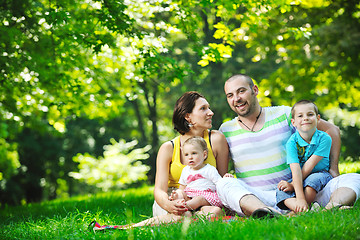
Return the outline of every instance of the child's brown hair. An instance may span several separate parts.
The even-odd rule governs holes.
[[[318,108],[315,103],[309,100],[301,100],[297,102],[292,106],[291,112],[292,118],[294,118],[295,112],[295,107],[299,105],[306,104],[312,104],[314,107],[315,114],[317,115],[319,114],[318,109]]]

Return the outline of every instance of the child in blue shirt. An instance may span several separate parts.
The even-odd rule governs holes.
[[[313,102],[306,100],[301,100],[294,105],[291,112],[292,116],[291,122],[297,131],[290,137],[286,145],[287,157],[287,162],[290,166],[292,174],[292,180],[288,181],[283,180],[279,182],[276,197],[278,207],[285,210],[289,209],[296,213],[305,211],[309,209],[309,204],[311,204],[315,198],[317,193],[333,178],[328,171],[330,163],[329,158],[332,139],[328,134],[317,129],[317,124],[320,119],[317,106]]]

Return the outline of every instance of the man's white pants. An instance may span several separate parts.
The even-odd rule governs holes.
[[[266,205],[274,208],[280,211],[280,210],[276,205],[276,190],[265,191],[254,188],[248,185],[242,181],[238,179],[234,178],[223,178],[219,180],[216,186],[218,194],[223,204],[228,208],[236,212],[242,216],[244,215],[240,207],[239,200],[246,195],[253,194],[258,198]],[[352,189],[356,194],[356,201],[360,195],[360,174],[352,173],[341,175],[331,180],[317,195],[315,199],[321,206],[325,206],[329,202],[331,194],[337,189],[341,187],[346,187]]]

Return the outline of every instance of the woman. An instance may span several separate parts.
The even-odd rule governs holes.
[[[162,144],[158,152],[156,166],[157,168],[155,182],[154,195],[155,201],[153,207],[153,213],[154,217],[138,223],[119,226],[115,227],[125,229],[131,227],[138,227],[148,225],[156,225],[161,223],[174,222],[179,221],[187,210],[184,202],[178,201],[171,201],[169,198],[171,192],[179,187],[179,180],[182,170],[185,166],[184,159],[181,148],[186,140],[194,136],[199,136],[204,138],[207,143],[208,155],[205,162],[217,168],[218,172],[222,176],[228,172],[229,151],[227,142],[223,134],[216,130],[209,130],[212,126],[212,117],[214,114],[210,109],[210,107],[204,96],[196,92],[192,91],[183,94],[176,102],[173,114],[173,121],[174,127],[181,135],[172,140]],[[216,206],[203,206],[197,214],[219,216],[223,213],[222,209]],[[94,221],[90,224],[93,230],[104,229],[101,226]]]
[[[209,104],[203,95],[193,92],[187,92],[180,97],[176,102],[173,114],[173,121],[174,127],[181,135],[170,141],[164,143],[159,149],[157,157],[157,167],[154,192],[155,202],[153,208],[153,216],[159,216],[168,213],[176,215],[180,215],[187,210],[184,205],[169,200],[169,194],[180,185],[178,183],[182,170],[185,166],[183,163],[183,157],[181,151],[181,147],[188,138],[195,136],[203,137],[207,142],[209,150],[209,155],[205,163],[215,166],[222,177],[228,171],[228,147],[227,142],[223,134],[216,130],[209,130],[212,126],[212,117],[214,114],[211,110]],[[219,215],[223,212],[220,208],[212,206],[205,206],[201,208],[201,214],[210,214]]]

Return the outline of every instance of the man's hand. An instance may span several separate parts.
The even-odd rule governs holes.
[[[281,180],[278,184],[278,189],[285,192],[292,191],[290,192],[294,191],[294,189],[293,184],[283,180]]]
[[[334,178],[339,176],[340,175],[338,169],[336,170],[334,170],[330,168],[329,171],[329,172],[333,177]]]

